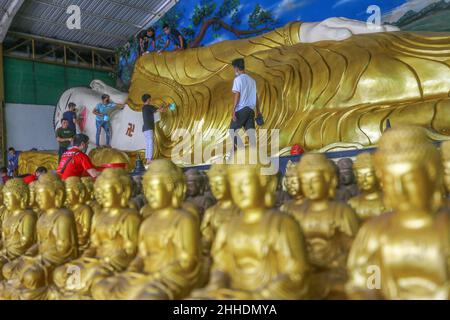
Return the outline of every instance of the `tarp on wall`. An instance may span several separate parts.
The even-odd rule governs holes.
[[[58,145],[55,138],[55,133],[53,129],[53,119],[55,108],[55,106],[43,105],[38,105],[16,104],[7,103],[5,107],[5,117],[7,137],[7,147],[14,147],[16,150],[27,151],[35,148],[39,150],[58,150]]]

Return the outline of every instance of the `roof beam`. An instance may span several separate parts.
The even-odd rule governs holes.
[[[3,15],[0,20],[0,43],[3,43],[5,37],[15,16],[21,7],[24,2],[24,0],[12,0],[9,4]]]

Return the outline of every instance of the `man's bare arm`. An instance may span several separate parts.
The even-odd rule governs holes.
[[[92,169],[88,169],[87,171],[90,176],[95,179],[96,178],[101,174],[95,169],[93,167]]]

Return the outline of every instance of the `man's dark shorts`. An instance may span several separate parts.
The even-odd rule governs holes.
[[[255,129],[255,113],[253,109],[249,107],[246,107],[236,112],[236,121],[232,120],[230,128],[232,130],[237,130],[243,128],[245,129],[245,131],[252,129]]]

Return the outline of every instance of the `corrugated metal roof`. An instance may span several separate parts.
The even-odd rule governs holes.
[[[26,0],[15,17],[9,30],[87,45],[104,48],[114,49],[125,44],[130,38],[156,21],[176,4],[177,0],[50,0]],[[78,5],[81,10],[81,30],[71,30],[67,28],[66,22],[70,15],[66,12],[69,5]],[[10,0],[0,0],[0,8],[6,7]]]

